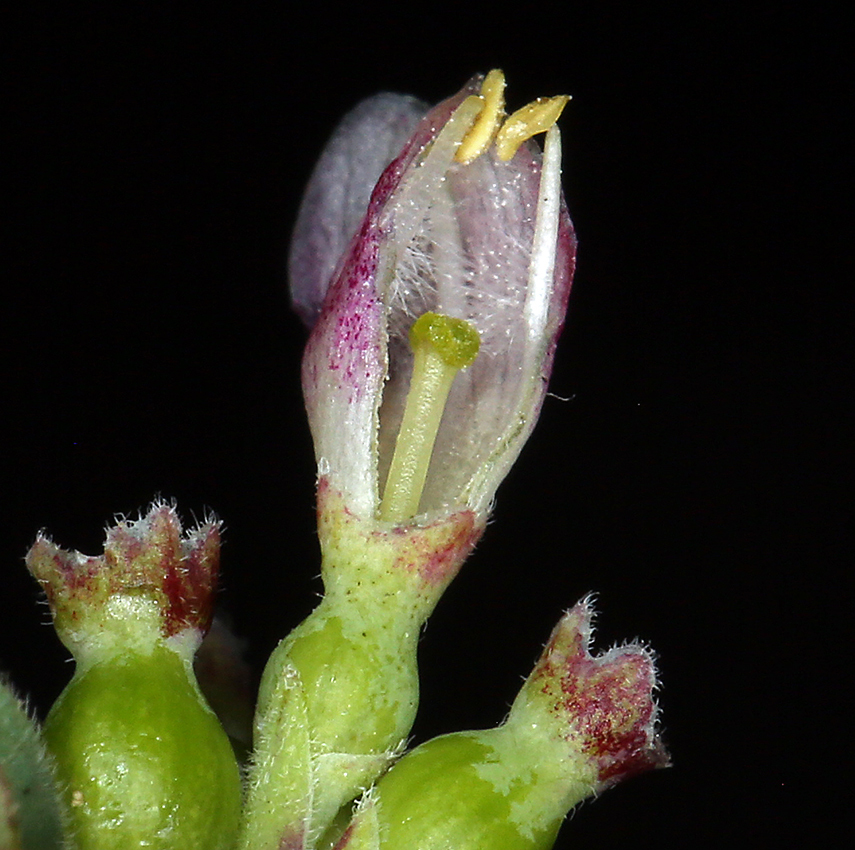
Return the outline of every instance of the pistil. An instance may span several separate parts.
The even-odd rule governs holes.
[[[413,372],[401,424],[387,478],[379,513],[380,520],[400,524],[413,517],[418,510],[435,442],[448,396],[457,372],[470,365],[478,354],[481,339],[476,329],[467,321],[428,311],[413,324],[409,334],[414,356]]]

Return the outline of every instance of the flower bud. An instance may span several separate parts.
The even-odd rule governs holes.
[[[61,550],[41,535],[27,557],[27,566],[46,591],[58,634],[77,660],[73,678],[49,712],[43,733],[55,762],[70,816],[71,846],[77,850],[192,847],[201,850],[226,850],[233,845],[238,823],[241,792],[239,771],[228,738],[199,691],[192,669],[193,656],[210,622],[219,559],[219,525],[209,522],[184,537],[174,508],[158,503],[138,522],[121,522],[107,532],[104,556],[92,557]]]
[[[520,692],[505,723],[495,729],[451,734],[428,741],[400,759],[367,795],[335,850],[547,850],[551,848],[564,817],[575,804],[630,775],[667,764],[667,756],[656,734],[655,672],[650,652],[637,645],[618,646],[599,656],[589,654],[592,612],[588,600],[583,600],[560,621],[536,666]]]

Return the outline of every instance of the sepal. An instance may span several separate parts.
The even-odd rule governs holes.
[[[175,648],[185,644],[184,652],[190,659],[210,625],[218,576],[220,541],[220,524],[210,520],[185,535],[174,505],[154,503],[145,516],[136,521],[121,521],[107,530],[103,556],[89,556],[61,549],[41,533],[25,559],[28,568],[46,592],[58,635],[76,658],[92,649],[97,655],[137,644],[150,646],[161,640],[172,638]]]

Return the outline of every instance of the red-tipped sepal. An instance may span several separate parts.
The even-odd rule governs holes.
[[[624,778],[668,764],[668,757],[656,731],[657,706],[653,696],[656,685],[656,673],[652,651],[636,643],[617,646],[599,655],[591,655],[593,608],[587,597],[565,614],[554,630],[539,660],[514,703],[508,723],[523,723],[527,719],[544,718],[554,734],[566,743],[568,753],[574,760],[581,757],[593,771],[597,791],[615,784]]]
[[[26,558],[27,567],[46,592],[57,632],[64,643],[76,656],[87,647],[173,637],[187,633],[193,651],[210,625],[218,574],[220,541],[220,524],[210,521],[184,534],[175,507],[164,503],[155,503],[145,516],[136,521],[121,521],[107,531],[103,556],[89,556],[61,549],[43,535],[39,536]]]

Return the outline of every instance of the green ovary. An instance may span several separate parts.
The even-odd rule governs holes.
[[[325,751],[353,753],[381,753],[395,747],[411,728],[417,705],[418,687],[413,648],[395,643],[387,648],[380,646],[374,634],[346,634],[341,618],[328,615],[322,606],[289,636],[270,658],[293,664],[300,675],[313,740]],[[281,664],[273,662],[268,669],[279,671]],[[262,699],[266,690],[262,683]]]
[[[148,655],[129,653],[79,669],[48,715],[44,728],[47,744],[57,763],[60,782],[65,788],[76,850],[132,850],[137,847],[158,850],[228,850],[234,844],[240,808],[240,775],[227,736],[200,694],[183,659],[165,646],[158,646]]]
[[[531,784],[503,759],[501,751],[492,747],[495,730],[477,733],[457,733],[437,738],[422,745],[396,764],[378,784],[382,850],[432,850],[489,848],[493,850],[547,850],[552,847],[564,813],[558,809],[548,815],[550,806],[543,808],[535,782]]]

